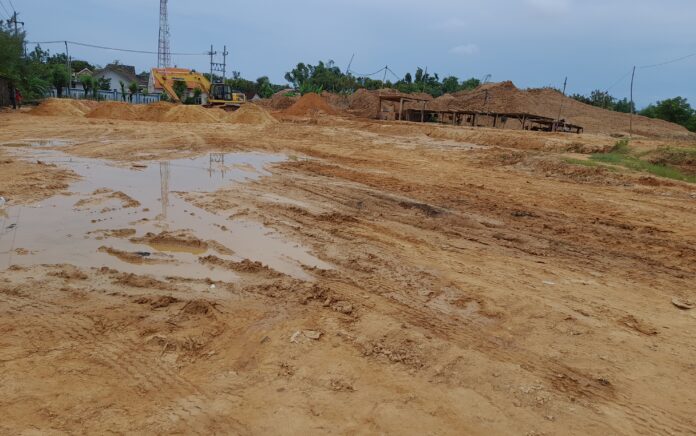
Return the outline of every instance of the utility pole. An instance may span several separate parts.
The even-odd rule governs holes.
[[[353,53],[349,62],[346,70],[346,74],[350,75],[351,68],[355,55],[355,53]]]
[[[226,58],[230,52],[227,51],[226,44],[223,49],[223,53],[222,76],[222,82],[224,85],[226,78]]]
[[[70,97],[70,91],[72,84],[72,78],[71,61],[69,51],[69,46],[67,41],[65,41],[66,55],[66,60],[68,72],[68,85],[67,89],[68,93],[68,97]]]
[[[562,112],[563,107],[564,99],[562,99],[559,109],[559,114],[557,120],[558,123],[560,123]],[[565,98],[566,94],[567,84],[568,79],[566,75],[563,88],[563,95]]]
[[[386,82],[386,77],[388,70],[388,66],[389,65],[385,66],[384,70],[384,74],[382,82],[384,85]]]
[[[634,65],[632,72],[631,82],[630,97],[630,123],[629,138],[632,138],[633,128],[633,124],[634,106],[633,97],[634,81],[636,68]]]
[[[18,14],[15,10],[10,20],[9,21],[10,24],[13,24],[14,28],[14,34],[16,38],[18,35],[18,24],[20,24],[24,27],[24,22],[19,22],[18,19]]]
[[[211,45],[210,52],[209,50],[208,54],[210,57],[210,82],[214,84],[214,78],[213,74],[214,70],[214,56],[218,53],[216,52],[215,52],[212,43]]]
[[[216,51],[215,52],[212,44],[210,51],[207,53],[210,57],[210,79],[211,83],[214,83],[214,72],[218,72],[222,73],[222,82],[224,83],[226,76],[226,58],[229,53],[225,45],[222,53],[223,57],[223,63],[219,63],[215,62],[214,56],[218,54]]]

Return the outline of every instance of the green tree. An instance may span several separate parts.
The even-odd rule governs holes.
[[[127,101],[126,100],[126,86],[124,82],[123,81],[119,81],[119,83],[121,91],[121,97],[123,102]]]
[[[97,79],[97,81],[96,85],[98,89],[103,91],[107,91],[111,90],[111,79],[109,78],[101,77]]]
[[[676,97],[671,99],[667,99],[650,105],[641,111],[641,114],[653,118],[657,118],[685,126],[690,125],[695,114],[687,99],[682,97]]]
[[[79,75],[79,80],[83,88],[85,95],[86,99],[88,97],[94,81],[93,77],[89,75],[81,75],[80,77]]]
[[[442,93],[453,93],[458,91],[460,86],[458,77],[453,76],[449,76],[444,78],[442,82]]]
[[[56,64],[51,66],[51,84],[55,87],[57,95],[60,98],[63,94],[63,88],[69,85],[70,75],[66,66],[61,64]]]
[[[133,82],[130,83],[128,88],[129,90],[129,99],[132,104],[133,101],[133,96],[138,93],[139,89],[139,87],[137,83],[133,81]]]
[[[181,80],[175,80],[172,86],[175,92],[179,99],[183,102],[187,93],[188,89],[185,81]]]

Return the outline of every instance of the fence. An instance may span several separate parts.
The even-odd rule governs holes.
[[[160,94],[143,94],[141,93],[133,94],[131,99],[131,94],[128,93],[124,94],[118,91],[107,91],[99,90],[97,96],[97,100],[114,101],[123,101],[134,104],[147,104],[160,101]],[[85,99],[93,99],[93,95],[90,91],[86,98],[84,89],[75,88],[71,88],[68,90],[64,88],[62,98]],[[57,98],[57,92],[54,88],[47,93],[47,97]]]

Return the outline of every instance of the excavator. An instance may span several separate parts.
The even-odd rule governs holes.
[[[202,105],[207,108],[221,108],[227,111],[232,111],[236,110],[247,101],[245,94],[233,90],[229,85],[222,83],[212,83],[202,74],[191,70],[178,68],[168,68],[164,69],[152,69],[152,79],[154,88],[164,90],[171,100],[178,103],[182,101],[174,90],[174,83],[178,81],[182,81],[186,83],[188,89],[200,89],[205,96],[203,100]]]

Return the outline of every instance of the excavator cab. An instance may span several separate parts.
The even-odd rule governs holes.
[[[232,111],[238,109],[242,104],[246,103],[246,97],[243,93],[233,90],[230,85],[219,83],[211,85],[208,100],[207,107],[220,107],[226,110]]]

